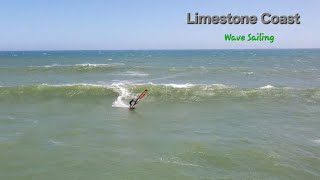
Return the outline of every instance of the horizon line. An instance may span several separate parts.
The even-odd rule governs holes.
[[[203,48],[190,48],[172,49],[160,49],[162,48],[156,49],[37,49],[17,50],[1,50],[0,48],[0,52],[13,52],[32,51],[154,51],[169,50],[167,51],[174,50],[178,50],[176,51],[183,50],[288,50],[292,49],[292,50],[315,49],[320,49],[320,47],[315,47],[311,48],[227,48]]]

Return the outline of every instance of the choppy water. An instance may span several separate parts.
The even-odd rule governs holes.
[[[239,179],[320,179],[320,50],[314,49],[295,50],[224,50],[116,51],[56,51],[0,52],[0,179]],[[127,105],[130,98],[147,88],[150,92],[134,111],[128,110]]]

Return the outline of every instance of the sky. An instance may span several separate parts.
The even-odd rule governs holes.
[[[236,49],[259,48],[320,48],[320,18],[319,12],[320,0],[301,1],[271,0],[267,1],[247,0],[225,0],[221,1],[205,0],[161,0],[157,1],[149,0],[120,0],[114,1],[102,0],[0,0],[0,50],[110,50],[133,49]],[[193,25],[187,24],[187,13],[196,13],[203,15],[226,15],[230,13],[234,15],[256,15],[259,19],[256,25]],[[265,25],[260,22],[260,15],[266,11],[274,15],[289,15],[300,14],[301,25]],[[274,43],[264,42],[230,42],[224,40],[224,34],[245,35],[259,33],[276,36]]]

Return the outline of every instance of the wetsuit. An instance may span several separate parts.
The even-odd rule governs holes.
[[[134,98],[128,103],[130,104],[130,108],[134,107],[133,106],[134,100],[135,102]]]

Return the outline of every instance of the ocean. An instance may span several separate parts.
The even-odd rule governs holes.
[[[320,179],[320,49],[272,49],[268,50],[143,50],[85,51],[0,51],[0,179],[6,180],[13,179],[17,180],[36,179],[42,180],[69,179],[85,180],[90,179],[261,179]],[[147,88],[149,92],[134,110],[127,109],[129,100]]]

